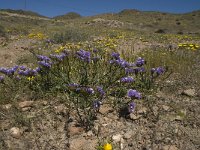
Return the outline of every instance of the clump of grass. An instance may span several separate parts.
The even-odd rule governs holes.
[[[80,29],[70,28],[65,29],[64,31],[57,33],[53,34],[52,36],[52,40],[56,43],[60,43],[62,44],[68,42],[74,42],[85,41],[89,39],[90,37],[90,35],[86,32]]]
[[[0,36],[5,37],[6,37],[6,32],[4,27],[0,25]]]

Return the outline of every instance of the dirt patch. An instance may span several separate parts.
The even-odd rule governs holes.
[[[6,42],[5,40],[3,41],[0,47],[0,66],[3,67],[11,67],[16,64],[16,62],[21,56],[29,54],[28,48],[36,42],[32,39],[28,39],[22,38],[18,39],[17,37],[13,37],[12,39]]]

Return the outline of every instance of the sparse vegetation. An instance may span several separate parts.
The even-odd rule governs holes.
[[[20,16],[1,15],[0,30],[0,36],[7,36],[8,40],[0,46],[0,149],[10,149],[14,148],[29,149],[89,149],[89,145],[93,149],[104,150],[128,148],[129,149],[163,149],[199,149],[200,110],[199,106],[200,66],[199,62],[200,50],[200,35],[198,15],[199,11],[186,14],[173,14],[154,12],[145,12],[134,10],[124,10],[117,14],[107,14],[90,17],[81,17],[75,13],[71,13],[66,16],[57,17],[53,19],[30,18],[31,14],[21,11],[5,10],[10,13],[15,13]],[[122,26],[103,25],[98,20],[122,22]],[[96,20],[95,25],[88,24]]]

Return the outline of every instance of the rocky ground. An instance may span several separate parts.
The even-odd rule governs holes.
[[[200,122],[199,95],[197,95],[195,89],[187,89],[170,95],[164,91],[159,91],[155,96],[149,95],[139,102],[137,104],[137,108],[135,112],[126,118],[120,117],[116,111],[108,105],[104,104],[101,108],[94,125],[93,129],[86,132],[82,127],[76,125],[76,121],[74,118],[74,111],[69,111],[65,104],[55,99],[54,101],[44,100],[30,101],[28,100],[20,102],[15,105],[8,104],[1,106],[1,118],[0,122],[1,132],[0,136],[1,142],[1,148],[6,149],[65,149],[76,150],[80,149],[85,150],[94,150],[99,145],[106,141],[111,141],[115,149],[131,150],[134,149],[153,149],[174,150],[183,149],[187,150],[200,148],[200,132],[199,128]]]

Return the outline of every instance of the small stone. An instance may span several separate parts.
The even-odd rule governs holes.
[[[93,136],[93,132],[91,131],[89,131],[85,134],[89,137],[92,137]]]
[[[45,106],[49,103],[46,101],[42,101],[42,105]]]
[[[177,121],[182,121],[183,119],[184,118],[178,115],[175,117],[174,116],[174,120]]]
[[[135,120],[139,119],[141,116],[142,115],[136,115],[132,113],[130,115],[130,119]]]
[[[22,108],[22,111],[28,111],[32,108],[30,107],[26,107]]]
[[[19,103],[19,108],[30,107],[32,107],[34,102],[35,101],[24,101]]]
[[[85,130],[83,128],[74,126],[75,125],[72,125],[68,127],[69,133],[71,135],[76,135],[80,134]]]
[[[13,106],[10,104],[5,104],[7,105],[3,105],[2,108],[8,110]]]
[[[109,105],[105,105],[105,104],[101,106],[99,110],[100,113],[103,114],[107,114],[113,111],[113,110]]]
[[[112,138],[114,142],[120,142],[122,137],[122,135],[120,134],[115,134],[117,135],[113,135]]]
[[[143,107],[137,111],[139,112],[137,113],[142,114],[146,114],[147,112],[147,108],[145,107]]]
[[[195,95],[195,89],[186,89],[188,90],[184,90],[182,93],[182,94],[190,97],[194,97]]]
[[[153,109],[152,107],[154,115],[158,115],[158,110],[160,109],[156,106],[153,106]]]
[[[10,129],[10,132],[13,137],[18,139],[19,138],[21,137],[21,133],[19,128],[15,127],[14,127]]]
[[[66,107],[62,104],[59,105],[54,107],[55,109],[56,114],[66,114]]]
[[[163,110],[167,111],[171,108],[169,106],[163,105],[162,106]]]
[[[159,98],[165,97],[164,96],[164,94],[160,91],[156,93],[156,97]]]
[[[178,148],[174,145],[167,145],[163,146],[162,150],[178,150]]]
[[[132,134],[130,130],[128,131],[124,134],[124,139],[130,139],[132,136]]]

